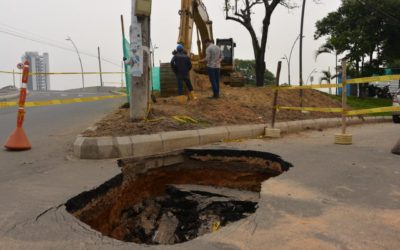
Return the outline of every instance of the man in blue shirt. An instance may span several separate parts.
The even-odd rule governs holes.
[[[190,80],[189,73],[192,68],[192,64],[190,58],[184,53],[184,49],[183,45],[179,44],[178,44],[176,49],[177,53],[175,54],[171,60],[170,64],[172,69],[176,75],[178,84],[178,92],[179,96],[183,96],[184,95],[183,82],[185,83],[187,88],[189,92],[188,95],[190,100],[196,99],[195,98],[193,93],[193,89],[192,84]]]

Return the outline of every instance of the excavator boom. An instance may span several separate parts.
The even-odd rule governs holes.
[[[200,57],[204,56],[204,44],[201,42],[207,39],[213,40],[212,22],[209,17],[208,13],[204,4],[201,0],[181,0],[181,10],[178,12],[180,16],[180,26],[179,31],[178,42],[184,46],[188,53],[192,52],[191,51],[194,25],[195,24],[197,28],[196,32],[197,36],[198,53]]]

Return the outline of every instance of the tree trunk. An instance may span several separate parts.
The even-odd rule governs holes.
[[[266,66],[264,58],[260,56],[257,56],[256,59],[256,63],[255,67],[256,73],[256,86],[264,86],[264,78]],[[262,54],[264,53],[259,53]]]

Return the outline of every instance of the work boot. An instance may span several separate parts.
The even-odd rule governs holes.
[[[190,91],[188,95],[189,96],[189,100],[197,100],[197,97],[194,95],[194,91]]]
[[[180,104],[185,104],[187,101],[187,97],[184,95],[180,95],[175,97],[176,101]]]

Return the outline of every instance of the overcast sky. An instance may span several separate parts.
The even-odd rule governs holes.
[[[67,1],[53,0],[0,0],[0,71],[12,71],[26,51],[48,52],[50,57],[50,72],[80,72],[80,67],[77,55],[70,42],[65,40],[70,35],[81,53],[84,71],[98,72],[97,47],[100,46],[102,58],[110,62],[102,61],[103,71],[120,72],[122,59],[120,15],[124,15],[126,35],[129,34],[131,4],[130,0],[111,1],[107,0],[71,0]],[[152,25],[152,41],[158,48],[155,52],[155,62],[168,62],[176,44],[178,33],[180,0],[153,0]],[[288,10],[279,5],[273,15],[269,34],[266,57],[267,68],[275,74],[277,63],[285,54],[289,55],[292,45],[299,33],[301,9]],[[308,0],[305,20],[304,57],[303,76],[305,81],[313,70],[320,71],[329,69],[334,70],[335,58],[330,55],[323,55],[315,62],[314,57],[314,52],[325,40],[314,41],[313,36],[315,28],[315,22],[338,8],[341,0],[322,0],[322,4],[316,5],[313,1]],[[248,32],[238,23],[231,21],[225,21],[223,13],[223,0],[204,0],[213,24],[214,38],[233,38],[237,44],[236,51],[236,58],[243,59],[253,59],[252,45]],[[75,76],[51,76],[51,89],[64,89],[77,88],[82,86],[80,74]],[[292,84],[298,83],[298,42],[291,59],[291,72]],[[0,87],[13,84],[13,76],[0,73]],[[85,86],[94,86],[99,85],[99,76],[85,76]],[[121,76],[117,75],[104,76],[104,81],[110,85],[116,82],[121,82]],[[287,82],[287,63],[283,60],[281,83]],[[257,13],[255,20],[256,31],[260,29],[262,12]],[[314,84],[320,80],[318,74],[314,74]],[[20,81],[18,76],[16,80],[18,86]],[[296,0],[299,5],[302,1]]]

